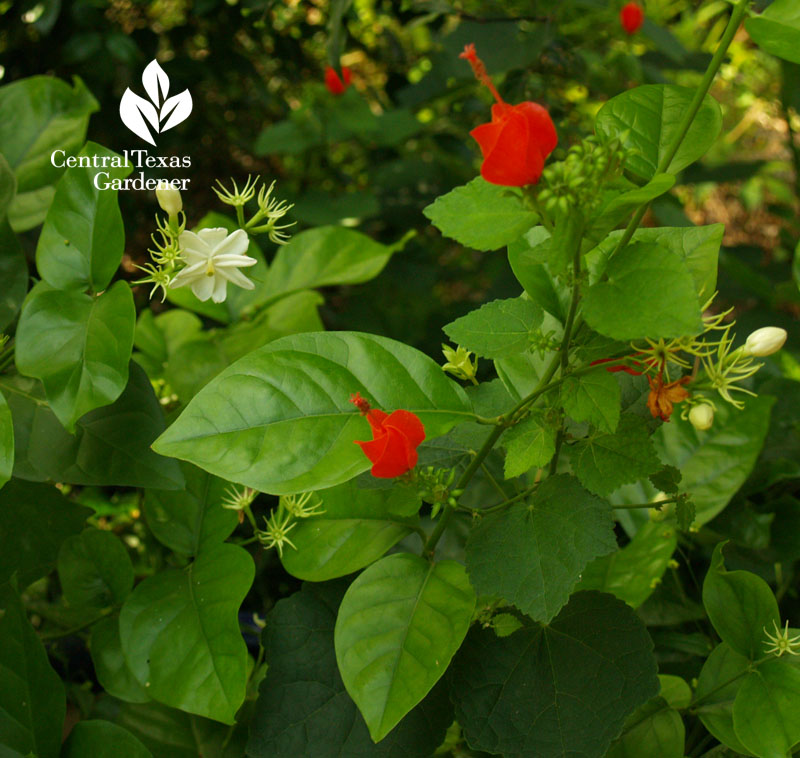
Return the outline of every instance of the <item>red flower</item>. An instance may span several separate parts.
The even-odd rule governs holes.
[[[369,422],[373,437],[372,441],[356,441],[373,465],[371,469],[372,475],[379,478],[395,478],[414,468],[418,459],[417,448],[425,438],[424,428],[419,418],[412,412],[405,410],[395,410],[390,415],[378,409],[371,409],[367,401],[357,393],[351,397],[351,402],[356,405]]]
[[[622,9],[620,13],[620,21],[622,26],[628,35],[632,35],[638,31],[644,22],[644,12],[640,5],[635,2],[628,2]]]
[[[342,78],[340,78],[337,72],[332,66],[327,66],[324,79],[326,86],[331,93],[335,95],[342,95],[351,83],[351,73],[350,69],[346,67],[342,67]]]
[[[484,159],[481,168],[481,175],[488,182],[503,186],[523,186],[537,183],[544,168],[544,161],[557,145],[557,133],[547,110],[537,103],[528,101],[513,105],[506,103],[500,96],[488,75],[484,64],[477,56],[474,45],[469,43],[460,57],[469,62],[477,78],[489,88],[497,102],[492,107],[492,122],[478,126],[469,133],[478,142]]]

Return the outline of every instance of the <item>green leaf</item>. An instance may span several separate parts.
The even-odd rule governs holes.
[[[451,693],[456,709],[456,716],[471,748],[514,758],[601,758],[631,712],[659,692],[651,640],[642,622],[628,606],[609,595],[593,592],[579,592],[550,624],[544,626],[525,619],[524,627],[508,637],[498,638],[493,630],[473,627],[452,666]]]
[[[498,637],[506,637],[512,634],[523,626],[523,622],[515,615],[508,613],[501,613],[492,617],[492,627]]]
[[[290,538],[296,549],[287,548],[281,557],[284,568],[292,575],[308,581],[324,581],[350,574],[372,563],[398,542],[413,532],[407,520],[392,514],[393,496],[397,489],[360,489],[354,480],[322,491],[318,495],[324,514],[297,521]]]
[[[183,486],[184,480],[177,462],[157,455],[150,448],[150,444],[165,427],[163,411],[143,370],[132,362],[128,385],[115,403],[92,411],[77,422],[75,435],[67,433],[44,400],[41,386],[37,381],[19,376],[0,377],[0,387],[5,393],[12,411],[16,444],[15,476],[34,481],[53,481],[85,485],[178,488]]]
[[[623,144],[627,154],[624,166],[633,173],[646,179],[654,177],[661,161],[678,135],[679,126],[695,94],[694,89],[675,85],[655,84],[636,87],[609,100],[598,112],[595,123],[596,134],[607,138],[624,137]],[[675,174],[704,155],[718,137],[722,123],[720,107],[712,97],[707,94],[669,166],[661,168],[667,173]]]
[[[514,478],[525,473],[534,467],[543,467],[550,461],[555,452],[555,444],[556,430],[547,421],[543,413],[534,410],[527,418],[507,431],[503,439],[503,443],[506,448],[506,454],[504,470],[506,479]]]
[[[2,488],[11,477],[13,468],[14,458],[14,441],[13,422],[11,412],[3,394],[0,391],[0,488]]]
[[[566,314],[570,294],[568,288],[553,277],[544,263],[547,257],[544,252],[550,244],[550,234],[543,226],[537,226],[508,246],[508,260],[515,276],[533,302],[539,305],[555,318],[564,321]]]
[[[133,566],[125,548],[119,538],[110,532],[89,527],[80,534],[69,537],[62,543],[58,556],[58,573],[64,597],[69,605],[93,608],[103,608],[113,605],[121,605],[133,587],[134,577]]]
[[[14,119],[4,119],[0,126],[0,150],[15,173],[17,181],[17,195],[9,209],[9,220],[16,231],[24,231],[42,222],[52,196],[52,186],[64,170],[51,165],[51,153],[60,148],[67,156],[76,153],[83,144],[90,114],[99,109],[99,105],[80,79],[75,77],[71,88],[67,83],[52,76],[34,76],[0,87],[0,112],[14,114]]]
[[[136,311],[128,282],[121,281],[97,298],[77,292],[53,289],[45,283],[39,283],[26,298],[16,334],[16,363],[21,374],[41,379],[51,408],[68,431],[74,431],[76,421],[89,411],[114,402],[124,390],[128,380],[128,365],[132,350]]]
[[[603,370],[597,370],[579,377],[567,376],[562,385],[560,393],[561,404],[568,415],[577,422],[587,421],[599,430],[611,433],[617,428],[620,416],[621,394],[619,385],[613,374]]]
[[[658,490],[668,494],[677,494],[682,477],[680,470],[674,466],[668,465],[664,465],[658,471],[651,473],[648,477],[653,486]]]
[[[38,758],[58,758],[66,708],[64,689],[61,679],[51,667],[44,647],[27,619],[24,607],[14,588],[7,583],[0,585],[0,703],[0,736],[3,745],[24,755],[33,754]]]
[[[495,250],[516,241],[537,222],[539,216],[535,212],[525,207],[519,194],[514,190],[489,183],[479,176],[465,185],[454,189],[425,208],[423,213],[443,234],[468,247],[484,251]]]
[[[733,708],[734,729],[738,738],[747,749],[760,758],[777,758],[789,755],[792,749],[800,740],[800,670],[786,662],[776,659],[766,661],[746,676],[736,697]]]
[[[120,636],[124,655],[132,673],[150,697],[162,703],[229,724],[234,723],[235,714],[244,700],[247,677],[247,650],[239,629],[238,616],[239,608],[253,581],[254,569],[252,559],[246,551],[234,545],[222,544],[203,552],[185,570],[168,569],[146,579],[138,585],[127,599],[120,614]]]
[[[27,293],[28,283],[28,269],[26,260],[19,241],[9,225],[7,219],[0,219],[0,281],[4,282],[0,295],[0,331],[4,330],[13,321],[21,307]]]
[[[5,221],[9,207],[13,199],[16,192],[16,178],[6,159],[0,151],[0,221]]]
[[[769,644],[765,637],[765,629],[773,632],[773,623],[780,623],[780,616],[777,603],[771,589],[762,578],[748,571],[726,571],[722,551],[726,542],[721,542],[715,547],[710,566],[703,584],[703,602],[710,620],[721,639],[737,652],[753,660],[760,658]]]
[[[119,629],[119,619],[116,615],[110,618],[104,618],[92,625],[89,648],[97,680],[107,693],[129,702],[144,703],[150,699],[144,687],[136,680],[126,662],[122,650]]]
[[[621,485],[634,482],[659,470],[660,462],[650,439],[650,433],[647,421],[642,417],[628,412],[621,416],[616,432],[612,434],[595,432],[577,442],[570,450],[570,462],[574,473],[588,490],[602,496],[609,495]]]
[[[659,523],[648,521],[637,532],[631,541],[621,549],[610,554],[596,559],[587,565],[583,571],[576,590],[597,590],[610,593],[629,604],[633,608],[638,608],[653,592],[667,568],[677,545],[677,536],[674,528],[667,523]]]
[[[152,754],[139,740],[126,730],[110,722],[101,720],[85,720],[77,723],[73,728],[61,754],[61,758],[86,758],[90,756],[94,758],[152,758]]]
[[[680,714],[675,710],[666,706],[665,700],[661,697],[656,697],[635,710],[626,720],[622,736],[613,743],[605,758],[651,758],[656,755],[660,758],[684,758],[685,728]]]
[[[237,526],[237,514],[232,510],[223,508],[222,503],[226,496],[226,491],[231,484],[189,464],[182,464],[186,485],[184,490],[163,490],[149,489],[146,493],[143,505],[143,511],[148,525],[156,538],[169,548],[184,555],[195,555],[219,542],[224,542]]]
[[[544,316],[542,308],[524,297],[491,301],[442,328],[453,342],[474,352],[481,357],[493,358],[504,358],[526,350],[531,346],[532,340],[538,334]]]
[[[346,586],[344,582],[320,584],[304,584],[300,591],[285,599],[279,600],[268,617],[262,641],[268,666],[267,675],[261,685],[251,725],[247,754],[253,758],[298,758],[302,755],[317,758],[338,758],[345,756],[369,758],[428,758],[441,743],[447,728],[452,722],[452,709],[444,681],[437,684],[425,699],[418,705],[378,744],[373,743],[363,719],[347,694],[337,667],[334,643],[334,632],[337,610]]]
[[[338,666],[347,691],[358,706],[374,741],[380,741],[422,700],[444,673],[468,631],[476,599],[462,565],[451,561],[432,563],[412,554],[399,553],[384,558],[368,567],[349,587],[340,606],[335,628],[335,644]]]
[[[81,532],[91,510],[67,500],[55,487],[12,479],[0,492],[0,582],[7,582],[16,571],[20,587],[24,589],[32,582],[48,574],[55,566],[60,546],[65,539]]]
[[[55,195],[44,222],[36,249],[36,264],[42,279],[55,288],[99,292],[106,289],[119,265],[124,251],[125,238],[122,216],[118,206],[116,190],[100,189],[95,186],[95,178],[99,171],[109,175],[103,180],[124,179],[133,168],[129,165],[123,168],[67,168],[57,185]],[[79,156],[97,156],[108,161],[125,161],[121,156],[93,142],[87,142]]]
[[[695,290],[694,281],[684,261],[668,249],[657,244],[635,243],[628,246],[610,260],[606,269],[608,281],[599,281],[584,291],[583,309],[587,323],[600,334],[622,341],[647,338],[671,338],[700,334],[703,330],[700,307]]]
[[[359,392],[375,406],[389,411],[403,407],[420,416],[428,439],[445,434],[454,424],[471,419],[469,400],[461,388],[446,377],[439,366],[423,354],[403,344],[382,337],[352,332],[301,334],[280,339],[245,356],[216,377],[195,396],[174,424],[152,445],[156,452],[185,459],[215,474],[273,494],[286,494],[333,487],[368,469],[371,465],[354,441],[370,439],[369,425],[349,402],[350,393]]]
[[[583,489],[576,479],[566,474],[546,478],[527,502],[512,504],[507,510],[491,514],[481,519],[471,531],[466,545],[466,560],[471,582],[479,594],[501,596],[537,621],[548,623],[566,603],[584,568],[590,561],[617,549],[610,505]]]
[[[800,10],[794,0],[774,0],[764,11],[761,15],[748,18],[745,22],[745,28],[753,40],[764,50],[780,58],[796,63],[800,63],[800,49],[798,49],[797,41],[800,34]]]

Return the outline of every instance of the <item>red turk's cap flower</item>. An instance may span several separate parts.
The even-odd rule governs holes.
[[[469,133],[478,142],[484,159],[481,168],[481,175],[488,182],[503,186],[524,186],[538,182],[544,167],[544,161],[557,145],[557,133],[547,110],[537,103],[528,101],[513,105],[506,103],[495,88],[482,61],[477,55],[473,44],[468,44],[460,56],[470,63],[476,78],[488,87],[496,101],[491,110],[492,122],[478,126]]]
[[[628,2],[622,9],[620,13],[620,23],[628,35],[632,35],[638,31],[644,22],[644,12],[640,5],[635,2]]]
[[[351,83],[351,70],[346,67],[342,67],[342,78],[340,78],[337,72],[331,65],[326,68],[324,80],[326,86],[331,93],[335,95],[342,95]]]

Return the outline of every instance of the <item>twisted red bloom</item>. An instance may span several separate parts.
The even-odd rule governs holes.
[[[628,35],[632,35],[638,31],[644,22],[644,12],[640,5],[635,2],[628,2],[622,9],[620,13],[620,23]]]
[[[498,93],[487,73],[485,66],[476,53],[474,45],[469,44],[460,56],[469,62],[476,76],[491,92],[497,102],[492,107],[492,121],[472,130],[470,134],[478,142],[484,159],[481,168],[481,175],[488,182],[503,186],[524,186],[538,182],[544,167],[544,161],[557,145],[557,134],[553,123],[546,109],[537,103],[527,101],[514,105],[507,104]]]
[[[405,410],[395,410],[390,415],[378,409],[368,409],[364,414],[363,409],[365,401],[359,395],[358,402],[353,401],[366,417],[370,425],[373,437],[372,441],[356,441],[373,465],[371,469],[372,475],[379,478],[392,478],[402,475],[416,466],[418,455],[416,449],[425,438],[424,428],[419,418],[412,412]]]
[[[337,72],[331,65],[326,68],[324,80],[326,86],[331,93],[335,95],[342,95],[351,83],[351,73],[350,69],[346,67],[342,67],[342,78],[340,78]]]

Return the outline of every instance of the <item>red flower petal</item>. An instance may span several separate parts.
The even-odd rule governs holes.
[[[630,2],[622,8],[620,15],[620,22],[627,34],[631,35],[637,32],[644,22],[644,11],[636,2]]]
[[[414,449],[423,442],[425,438],[424,426],[420,420],[414,413],[402,409],[393,411],[383,422],[384,428],[396,430],[405,436]]]
[[[342,95],[351,82],[351,73],[350,69],[346,67],[342,67],[342,74],[344,82],[339,76],[335,69],[331,65],[326,68],[324,79],[325,84],[329,91],[335,95]]]

